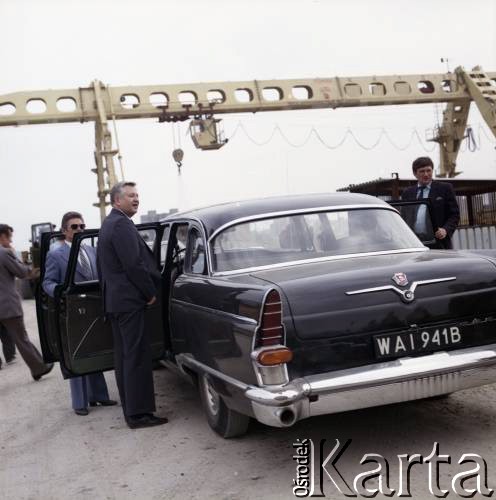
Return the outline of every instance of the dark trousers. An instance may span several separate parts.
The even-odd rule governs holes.
[[[16,351],[15,344],[13,340],[9,334],[4,326],[0,324],[0,340],[2,344],[2,348],[4,357],[7,362],[11,360],[15,357]],[[1,366],[1,360],[0,363]]]
[[[22,316],[12,318],[0,319],[0,324],[4,326],[7,330],[9,335],[14,342],[21,356],[30,369],[32,375],[36,376],[46,371],[48,366],[44,362],[41,355],[34,345],[30,342],[24,325],[23,316]]]
[[[145,334],[144,309],[131,312],[108,314],[111,320],[114,340],[115,375],[124,415],[128,417],[145,413],[153,413],[155,409],[155,400],[151,348],[149,341]]]
[[[75,409],[87,408],[90,402],[105,401],[109,399],[108,391],[105,379],[103,373],[99,372],[92,374],[76,377],[70,379],[70,384],[72,408]]]

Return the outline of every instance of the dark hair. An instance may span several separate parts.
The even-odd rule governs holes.
[[[74,219],[77,218],[83,220],[84,220],[82,216],[79,212],[71,211],[64,213],[62,219],[60,228],[63,232],[63,230],[67,230],[67,223],[70,219]]]
[[[110,201],[111,205],[114,205],[116,197],[119,197],[122,193],[125,187],[135,187],[137,183],[133,182],[127,182],[124,181],[116,183],[111,189],[110,192]]]
[[[13,228],[10,226],[6,224],[0,224],[0,237],[1,235],[5,235],[9,236],[13,231]]]
[[[433,168],[434,168],[434,165],[430,157],[419,157],[413,161],[412,166],[413,173],[416,174],[416,171],[421,168],[429,166]]]

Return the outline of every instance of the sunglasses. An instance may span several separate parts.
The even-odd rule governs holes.
[[[79,229],[84,230],[86,226],[86,224],[82,223],[84,224],[72,224],[68,227],[70,227],[70,229],[75,230]]]

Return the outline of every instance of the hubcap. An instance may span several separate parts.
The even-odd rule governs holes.
[[[206,376],[203,376],[203,389],[205,397],[205,401],[206,401],[209,412],[213,415],[217,415],[219,409],[220,397],[213,387],[210,384]]]

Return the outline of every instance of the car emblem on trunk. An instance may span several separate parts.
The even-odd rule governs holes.
[[[456,280],[456,277],[448,277],[446,278],[441,278],[426,280],[412,282],[409,288],[405,290],[400,289],[393,285],[389,285],[376,287],[344,292],[348,295],[353,295],[390,290],[391,290],[400,295],[401,299],[406,303],[410,303],[414,301],[415,297],[415,291],[418,286],[439,283],[443,282]],[[396,273],[392,278],[396,283],[400,284],[394,279],[398,274],[402,274],[406,280],[406,276],[402,273]],[[403,286],[407,284],[407,281]]]
[[[391,279],[399,286],[405,286],[408,284],[408,280],[406,274],[401,272],[399,273],[395,273],[392,277]]]

